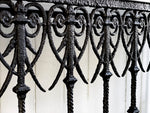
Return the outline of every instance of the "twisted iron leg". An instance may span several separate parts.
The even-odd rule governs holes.
[[[65,85],[66,83],[67,91],[67,101],[68,109],[68,113],[74,113],[74,109],[73,105],[74,107],[73,100],[73,92],[74,84],[75,84],[77,80],[72,74],[71,76],[67,76],[64,80]]]
[[[137,107],[136,106],[136,85],[137,79],[136,81],[137,77],[137,74],[139,70],[139,69],[136,65],[135,66],[133,62],[129,70],[131,73],[132,78],[131,81],[131,105],[128,111],[126,112],[131,113],[139,113],[139,111]]]
[[[104,84],[104,92],[103,96],[104,94],[103,101],[103,113],[109,113],[109,82],[110,78],[112,75],[113,74],[109,71],[110,70],[106,71],[105,67],[104,69],[101,74],[100,74],[103,79],[104,83],[103,86]]]
[[[13,91],[17,94],[18,100],[18,104],[19,112],[17,113],[25,113],[25,100],[27,92],[30,91],[30,88],[25,85],[21,86],[22,85],[16,85],[13,89]]]
[[[103,113],[108,113],[109,111],[109,81],[104,81],[104,91],[103,104]]]

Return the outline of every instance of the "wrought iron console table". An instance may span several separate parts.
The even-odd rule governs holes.
[[[79,62],[85,50],[88,40],[91,42],[92,48],[99,61],[96,68],[95,73],[91,81],[92,84],[97,77],[98,73],[103,78],[104,84],[103,113],[109,113],[109,80],[112,75],[109,69],[110,65],[115,73],[119,78],[120,76],[113,60],[117,51],[118,45],[121,41],[128,57],[126,66],[122,74],[123,77],[128,69],[131,73],[132,78],[131,91],[131,105],[127,112],[130,113],[140,113],[136,105],[136,78],[139,70],[146,71],[143,67],[142,62],[140,56],[144,46],[147,41],[150,48],[150,28],[150,4],[148,3],[124,1],[120,0],[19,0],[15,1],[11,0],[0,0],[0,25],[7,28],[14,24],[14,28],[11,33],[6,34],[0,27],[0,33],[2,37],[11,39],[7,47],[3,53],[0,53],[0,59],[3,64],[9,71],[5,81],[0,91],[0,96],[1,98],[6,89],[13,75],[16,75],[18,78],[17,85],[12,89],[17,95],[18,101],[18,105],[19,113],[25,113],[25,101],[26,95],[30,89],[25,83],[25,75],[29,72],[37,86],[45,93],[45,90],[40,84],[37,79],[33,70],[33,67],[39,58],[43,48],[45,41],[46,35],[48,35],[49,42],[54,54],[61,65],[58,73],[54,81],[49,90],[53,89],[57,83],[61,75],[63,70],[66,69],[67,73],[64,83],[66,84],[67,91],[68,113],[73,113],[73,89],[75,84],[77,80],[73,74],[75,68],[80,76],[84,83],[88,84],[88,83],[84,76],[80,67]],[[35,38],[38,34],[42,29],[42,36],[40,45],[37,51],[33,49],[31,44],[29,38]],[[13,59],[10,66],[5,60],[5,57],[9,55],[14,49],[14,54]],[[62,41],[59,47],[57,49],[54,42],[55,37],[62,37]],[[35,56],[33,60],[34,61],[30,61],[27,55],[27,49],[32,52]],[[31,28],[36,28],[36,31],[34,33],[30,33],[27,31],[26,24]],[[84,44],[81,46],[78,41],[78,37],[83,37],[85,33]],[[48,9],[44,9],[42,2],[49,4],[50,3],[54,3]],[[63,58],[59,57],[59,53],[65,47],[65,52]],[[95,38],[99,37],[99,42],[95,42]],[[58,30],[62,28],[64,28],[63,33]],[[76,49],[80,52],[77,56],[75,49]],[[150,69],[150,63],[147,70],[148,72]],[[103,66],[103,69],[100,73],[101,66]],[[114,38],[116,41],[114,44]],[[17,67],[17,70],[14,68]]]

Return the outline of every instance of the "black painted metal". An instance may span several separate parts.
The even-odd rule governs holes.
[[[150,8],[150,4],[146,3],[133,2],[118,0],[78,0],[74,1],[70,0],[17,0],[17,3],[10,0],[1,0],[0,5],[5,4],[9,7],[5,8],[0,6],[0,32],[1,36],[5,38],[11,38],[10,42],[6,49],[2,54],[0,52],[0,59],[3,64],[9,71],[5,81],[0,91],[0,98],[7,88],[12,77],[12,75],[16,75],[18,78],[17,84],[12,90],[17,94],[18,100],[19,113],[25,113],[25,101],[26,95],[30,88],[25,85],[25,76],[29,71],[36,84],[41,90],[45,92],[34,74],[33,67],[39,58],[42,51],[47,33],[50,45],[54,54],[61,65],[55,80],[49,89],[50,91],[54,88],[58,81],[64,69],[68,70],[64,82],[66,85],[67,91],[68,113],[74,113],[73,100],[73,91],[75,84],[77,80],[74,75],[74,67],[77,71],[84,83],[88,83],[84,76],[81,68],[79,62],[83,55],[88,42],[88,38],[90,38],[91,44],[94,52],[97,57],[98,61],[97,67],[95,71],[94,75],[91,81],[93,83],[96,79],[99,73],[102,78],[103,78],[104,86],[103,109],[103,113],[109,113],[109,81],[112,74],[109,68],[111,66],[115,74],[120,77],[114,62],[114,58],[121,38],[125,50],[128,57],[127,63],[122,75],[123,76],[125,75],[127,70],[129,69],[132,78],[131,83],[131,105],[129,108],[128,113],[140,113],[136,105],[136,80],[138,72],[141,69],[144,73],[144,69],[140,58],[146,39],[150,48],[150,39],[149,28],[150,13],[149,15]],[[35,38],[39,33],[42,28],[42,33],[41,42],[37,52],[34,50],[30,42],[29,38]],[[10,65],[5,61],[4,57],[8,56],[14,48],[14,54],[13,59],[11,65]],[[14,23],[14,30],[8,34],[4,33],[1,26],[8,28]],[[43,8],[43,7],[39,2],[56,3],[50,7],[49,10]],[[35,56],[33,60],[29,62],[26,49],[29,49]],[[32,35],[27,31],[26,24],[31,28],[36,28],[36,30]],[[55,36],[62,40],[60,45],[57,49],[55,43]],[[78,38],[79,37],[85,38],[83,45],[80,45]],[[65,51],[62,59],[59,53],[64,50]],[[65,28],[63,32],[59,32],[61,28]],[[148,72],[150,69],[150,63],[147,70]],[[101,65],[103,68],[100,73]],[[30,2],[24,4],[24,1]],[[14,70],[17,65],[17,71]],[[26,64],[27,69],[24,68]],[[30,9],[34,7],[36,9]],[[115,38],[116,42],[113,41]],[[90,7],[85,7],[85,5]],[[89,9],[93,11],[87,10]],[[75,51],[78,50],[79,52]]]
[[[91,32],[91,43],[94,51],[96,55],[99,60],[94,76],[91,82],[93,83],[97,77],[100,71],[101,65],[103,65],[103,69],[101,73],[100,74],[103,79],[104,83],[104,90],[103,107],[103,113],[108,113],[109,111],[108,107],[109,103],[109,80],[112,75],[109,68],[111,64],[113,71],[114,69],[115,74],[119,77],[116,67],[113,60],[114,57],[118,46],[121,34],[121,28],[119,25],[121,24],[121,20],[119,12],[116,10],[112,10],[107,8],[103,9],[104,8],[97,8],[99,9],[94,9],[91,14],[92,28],[93,28]],[[96,34],[99,38],[98,44],[95,44],[94,39],[94,35],[92,34]],[[116,36],[117,34],[117,40],[116,44],[113,43],[112,38],[114,36]],[[100,53],[98,52],[101,47],[102,49]],[[111,48],[112,46],[113,50],[111,52]],[[114,30],[112,33],[111,30]]]
[[[142,50],[144,46],[147,35],[147,25],[146,14],[144,12],[136,11],[126,11],[123,16],[124,26],[124,31],[126,31],[121,33],[126,33],[130,37],[127,43],[126,44],[124,34],[122,34],[122,39],[124,47],[128,56],[128,59],[125,70],[124,69],[123,75],[123,77],[128,68],[131,61],[131,65],[129,69],[129,70],[131,73],[132,78],[131,83],[131,105],[128,111],[128,113],[139,113],[139,111],[137,107],[136,106],[136,85],[137,79],[136,81],[138,70],[139,72],[139,68],[137,64],[138,62],[142,71],[144,72],[144,70],[140,57]],[[143,33],[142,39],[143,38],[142,42],[140,42],[140,37]],[[130,50],[128,49],[130,46]],[[129,30],[130,28],[130,32]]]
[[[0,58],[3,64],[7,67],[9,71],[5,81],[0,91],[0,96],[2,96],[10,82],[13,74],[17,74],[16,75],[18,78],[17,84],[13,89],[13,91],[17,94],[18,100],[18,107],[19,113],[25,113],[25,100],[27,92],[31,89],[29,87],[25,85],[25,76],[29,71],[33,79],[37,85],[41,90],[45,92],[45,91],[40,84],[37,79],[34,73],[33,69],[32,69],[35,63],[38,59],[42,51],[43,46],[45,41],[46,35],[46,15],[41,5],[37,3],[30,3],[24,6],[23,2],[20,0],[15,4],[11,2],[6,2],[7,5],[11,8],[12,12],[13,13],[11,13],[6,10],[1,10],[0,15],[0,23],[5,27],[10,27],[13,23],[15,24],[14,29],[10,34],[6,34],[1,30],[0,29],[0,34],[5,38],[11,38],[10,42],[3,54],[0,54]],[[27,37],[33,38],[37,36],[42,26],[43,26],[43,33],[40,46],[38,51],[36,52],[32,47],[28,38]],[[43,20],[43,22],[40,22],[40,19],[37,13],[32,13],[28,16],[26,16],[30,7],[32,7],[32,6],[37,8],[37,9],[41,11]],[[11,51],[14,49],[14,54],[12,62],[10,66],[9,65],[4,59],[4,57],[8,56]],[[28,48],[35,56],[35,57],[31,63],[30,62],[27,55],[26,48]],[[25,26],[26,24],[30,26],[28,27],[35,28],[37,27],[37,31],[36,32],[32,34],[28,33]],[[17,72],[14,70],[17,65]],[[25,69],[25,64],[27,67],[26,71]]]
[[[149,24],[150,26],[150,13],[148,16],[148,31],[147,35],[148,33],[147,39],[149,47],[150,49],[150,34],[149,33],[150,29]],[[147,73],[150,69],[150,62],[147,69]]]
[[[79,60],[80,60],[84,52],[88,41],[89,31],[90,30],[88,13],[87,12],[85,8],[80,7],[76,7],[70,6],[70,5],[66,7],[62,5],[54,5],[50,10],[48,14],[48,29],[49,41],[53,51],[56,57],[60,63],[61,65],[59,71],[55,80],[49,90],[53,89],[53,88],[57,83],[61,75],[64,68],[66,68],[67,72],[67,75],[65,79],[64,78],[64,82],[66,85],[67,89],[68,109],[68,113],[73,113],[73,92],[74,84],[75,84],[77,80],[74,76],[74,67],[76,67],[76,69],[80,76],[84,83],[85,82],[87,85],[87,82],[83,74],[79,64]],[[57,50],[53,41],[52,32],[52,28],[54,29],[56,36],[61,37],[63,38],[61,43],[58,49]],[[85,40],[83,46],[80,46],[77,39],[80,35],[81,37],[85,31],[86,29],[86,35]],[[65,51],[63,59],[60,58],[59,53],[65,46]],[[55,16],[53,21],[51,20],[56,9],[59,9],[63,12],[59,13],[55,13]],[[65,26],[66,27],[63,33],[60,33],[58,29],[63,27]],[[75,32],[75,28],[80,28],[82,29],[80,33]],[[79,56],[77,56],[75,50],[75,46],[80,52]],[[79,15],[77,15],[77,11],[81,11],[83,13]]]
[[[141,2],[134,0],[130,1],[132,0],[26,0],[24,1],[36,2],[40,2],[55,3],[68,4],[82,6],[86,6],[101,7],[106,7],[115,8],[128,9],[139,10],[150,11],[150,4],[149,4],[145,2]]]

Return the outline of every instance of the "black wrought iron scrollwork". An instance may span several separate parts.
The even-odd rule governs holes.
[[[36,3],[28,3],[25,6],[21,0],[19,1],[18,1],[14,4],[10,2],[9,2],[8,6],[12,7],[11,8],[11,12],[4,10],[0,11],[0,22],[1,26],[3,26],[7,28],[14,24],[14,27],[11,33],[7,34],[3,32],[2,28],[0,26],[0,35],[5,38],[11,38],[11,39],[8,45],[2,54],[0,52],[0,59],[2,63],[6,66],[9,71],[0,91],[0,97],[2,96],[10,82],[13,75],[14,73],[18,78],[17,84],[13,89],[13,91],[17,94],[18,100],[19,113],[25,113],[25,100],[27,92],[31,89],[29,87],[25,85],[25,76],[29,71],[34,81],[39,88],[41,90],[45,92],[45,91],[42,87],[37,79],[33,70],[33,67],[38,59],[42,51],[45,40],[46,34],[46,14],[43,8],[40,4]],[[43,32],[40,45],[37,51],[34,50],[30,42],[29,38],[35,38],[39,33],[41,27],[43,27]],[[13,59],[11,65],[10,65],[5,61],[4,57],[8,56],[12,51],[13,50],[14,50],[14,54]],[[38,13],[34,13],[28,14],[28,10],[32,7],[36,8],[41,12],[42,16],[42,21],[39,20],[41,20]],[[30,51],[35,55],[34,59],[30,62],[28,57],[27,55],[26,48]],[[37,28],[36,32],[32,34],[28,33],[28,32],[25,25],[27,25],[32,28]],[[17,65],[17,71],[14,70]],[[27,68],[26,70],[25,68],[25,64]]]
[[[61,75],[64,68],[67,70],[67,75],[65,79],[64,78],[64,82],[66,85],[67,89],[68,109],[68,113],[72,113],[74,112],[73,107],[73,92],[74,84],[75,84],[77,80],[74,76],[74,69],[75,67],[77,71],[84,83],[85,81],[86,85],[88,83],[85,78],[80,67],[79,62],[85,50],[88,40],[90,27],[89,24],[89,18],[88,13],[85,8],[81,7],[77,7],[69,6],[65,7],[64,5],[55,5],[51,7],[48,14],[48,30],[49,42],[52,49],[57,59],[60,63],[61,65],[55,80],[49,89],[50,90],[54,88],[54,87],[57,83]],[[52,35],[52,29],[53,29],[55,34],[57,37],[61,37],[62,39],[60,46],[57,49],[56,47],[53,40],[55,40],[53,36]],[[83,36],[84,32],[86,34],[84,42],[82,46],[78,43],[78,37]],[[63,48],[65,48],[65,52],[62,60],[60,56],[59,53],[59,52],[63,50]],[[79,52],[79,54],[77,57],[75,49],[76,47]],[[64,28],[64,31],[60,32],[59,28]],[[60,12],[58,13],[56,12],[59,8]],[[78,11],[82,12],[78,15]],[[82,30],[80,31],[76,31],[76,29]]]
[[[119,77],[119,75],[115,65],[113,59],[117,50],[120,39],[121,33],[121,25],[120,27],[121,21],[121,17],[119,11],[106,8],[106,9],[101,8],[97,8],[92,11],[91,16],[92,28],[90,37],[93,50],[96,55],[98,59],[98,64],[93,77],[91,81],[93,83],[97,77],[99,73],[101,74],[99,75],[103,78],[104,84],[104,89],[103,108],[103,113],[108,113],[109,111],[109,80],[112,75],[109,68],[111,64],[111,66],[115,74]],[[99,40],[97,44],[95,42],[94,33],[99,39],[97,40]],[[114,44],[113,39],[113,38],[117,38],[117,40]],[[103,64],[103,69],[101,73],[100,73],[100,69]],[[99,50],[101,49],[101,51]],[[99,52],[100,51],[100,54]]]
[[[147,23],[146,14],[140,11],[132,11],[128,10],[130,11],[125,11],[124,15],[123,16],[124,28],[124,32],[122,32],[122,39],[124,48],[128,56],[128,58],[126,66],[122,75],[123,77],[128,69],[131,73],[132,78],[131,85],[131,105],[128,111],[128,113],[139,113],[139,111],[137,107],[136,106],[136,84],[137,80],[136,80],[138,72],[141,69],[144,73],[144,69],[141,60],[140,56],[144,46],[147,36]],[[127,40],[127,36],[125,39],[125,34],[129,37]],[[139,70],[138,63],[140,67],[140,69]],[[131,64],[131,66],[129,65]],[[130,66],[130,69],[129,67]]]
[[[30,89],[25,83],[25,76],[29,73],[37,86],[41,91],[45,92],[44,88],[42,87],[37,78],[33,69],[42,52],[46,36],[48,34],[49,43],[56,58],[60,64],[60,67],[55,79],[49,89],[52,90],[58,82],[62,74],[63,70],[67,70],[66,76],[64,80],[67,90],[68,113],[74,113],[73,90],[77,80],[74,74],[75,67],[80,77],[84,83],[88,84],[87,80],[82,71],[80,64],[79,64],[88,43],[88,38],[90,38],[92,48],[98,60],[98,63],[91,82],[92,84],[96,79],[99,74],[102,78],[104,83],[103,86],[103,113],[109,113],[109,81],[112,74],[110,70],[111,67],[117,77],[121,77],[117,70],[118,69],[115,65],[114,58],[117,52],[120,40],[121,39],[128,58],[122,74],[123,78],[128,70],[131,72],[131,104],[127,113],[140,113],[136,105],[136,89],[137,75],[140,68],[144,73],[145,71],[143,66],[141,57],[144,46],[147,40],[150,49],[150,13],[149,15],[150,9],[149,4],[145,3],[130,2],[118,0],[114,0],[110,1],[106,0],[40,0],[0,0],[0,32],[1,38],[8,39],[9,43],[0,54],[0,60],[8,71],[6,78],[0,90],[0,98],[4,94],[14,74],[18,79],[17,84],[12,90],[17,94],[18,100],[19,113],[25,113],[25,101],[26,95]],[[35,49],[30,41],[37,37],[41,41]],[[12,62],[9,64],[6,59],[13,52]],[[28,52],[33,55],[33,59],[29,58]],[[12,29],[9,33],[2,29]],[[50,7],[49,11],[45,6],[45,3]],[[147,70],[148,72],[150,69],[150,61]],[[56,45],[56,41],[61,44]],[[39,36],[42,32],[42,36]],[[45,2],[44,4],[40,2]],[[33,31],[32,33],[29,29]],[[48,5],[49,3],[53,4]]]

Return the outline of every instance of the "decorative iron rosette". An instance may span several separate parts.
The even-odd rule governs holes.
[[[17,76],[19,76],[15,70],[15,67],[18,66],[18,57],[17,55],[19,47],[21,47],[21,44],[19,45],[18,32],[18,28],[20,28],[16,26],[22,25],[22,27],[21,27],[23,32],[19,34],[21,34],[23,38],[25,38],[21,43],[24,43],[25,45],[24,51],[25,55],[25,62],[26,68],[24,74],[25,76],[29,71],[34,81],[39,88],[40,89],[43,91],[45,91],[40,84],[37,79],[33,70],[33,67],[37,61],[42,51],[46,36],[46,23],[47,17],[45,12],[43,8],[40,4],[36,3],[28,3],[24,5],[24,4],[17,2],[15,5],[13,2],[9,1],[3,2],[3,0],[0,4],[1,5],[3,4],[8,6],[10,10],[5,9],[0,11],[0,34],[3,38],[7,38],[11,40],[10,41],[8,45],[3,52],[0,52],[0,59],[3,64],[9,71],[0,91],[0,96],[2,96],[10,82],[13,74]],[[41,39],[39,46],[37,50],[35,50],[30,42],[30,38],[36,38],[41,31],[42,33]],[[5,59],[5,57],[11,53],[14,52],[13,55],[12,61],[11,62],[11,66]],[[10,28],[13,24],[13,30],[9,33],[5,33],[2,28]],[[34,56],[34,57],[31,62],[28,57],[27,48]],[[27,27],[33,29],[34,27],[35,32],[33,33],[28,32]],[[36,8],[39,13],[32,11],[34,12],[31,12],[32,8]]]

